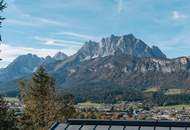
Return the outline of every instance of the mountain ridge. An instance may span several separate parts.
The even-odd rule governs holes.
[[[30,75],[40,66],[46,66],[48,68],[50,64],[54,64],[56,62],[61,60],[65,60],[68,56],[65,54],[61,52],[57,52],[53,57],[48,56],[45,58],[40,57],[34,54],[29,53],[24,55],[19,56],[5,68],[2,68],[0,74],[0,82],[6,81],[7,79],[9,80],[13,80],[18,79],[25,76]]]
[[[30,74],[34,72],[36,67],[40,65],[43,61],[43,58],[38,57],[37,55],[28,54],[26,55],[22,55],[16,58],[16,59],[0,72],[0,80],[1,82],[8,79],[8,80],[15,79],[19,78],[22,74],[22,76]]]
[[[113,55],[129,55],[135,57],[148,57],[167,58],[166,56],[158,47],[154,46],[152,48],[150,47],[141,40],[136,38],[135,38],[133,34],[129,34],[127,35],[119,36],[111,35],[110,37],[102,38],[103,39],[99,42],[91,41],[85,42],[85,43],[75,54],[71,56],[66,60],[61,63],[54,68],[54,70],[58,70],[63,67],[68,65],[66,64],[70,63],[79,64],[84,61],[99,57],[103,57]]]
[[[57,55],[58,58],[47,56],[49,57],[43,58],[43,62],[40,62],[40,65],[44,67],[50,75],[51,75],[56,79],[56,83],[59,89],[62,89],[69,92],[73,94],[78,98],[78,95],[83,96],[83,99],[89,97],[88,92],[93,90],[98,93],[96,94],[101,96],[101,92],[92,87],[93,86],[98,88],[98,90],[104,91],[108,91],[113,93],[115,88],[120,92],[133,88],[134,89],[138,89],[138,91],[142,91],[143,89],[151,87],[172,88],[182,87],[186,88],[190,86],[190,57],[181,57],[170,59],[166,57],[166,56],[158,47],[154,46],[150,47],[145,43],[141,40],[136,38],[131,34],[127,34],[129,35],[117,36],[111,35],[110,37],[104,38],[99,42],[89,41],[84,44],[74,55],[68,57],[63,53],[58,52]],[[0,81],[0,87],[7,84]],[[77,90],[85,91],[84,95]],[[10,82],[12,86],[16,80]],[[91,93],[94,97],[100,98],[95,95]],[[26,77],[32,76],[32,73],[27,76]],[[117,88],[113,86],[118,86],[120,89]],[[24,75],[19,77],[24,78]],[[104,90],[108,88],[111,90]]]

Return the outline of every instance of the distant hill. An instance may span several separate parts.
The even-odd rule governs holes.
[[[8,80],[12,80],[17,79],[26,75],[33,73],[35,71],[36,67],[40,65],[44,60],[44,59],[37,56],[38,55],[26,54],[28,55],[23,55],[16,58],[12,63],[8,65],[5,69],[1,70],[0,75],[0,82],[4,82]]]
[[[17,81],[21,79],[29,79],[39,66],[44,66],[47,70],[54,66],[55,63],[59,61],[62,61],[67,58],[67,57],[68,56],[61,52],[59,52],[52,57],[48,56],[45,58],[38,57],[37,55],[30,54],[22,55],[18,57],[10,64],[5,68],[1,69],[0,74],[0,91],[3,93],[9,92],[14,95],[16,95],[13,93],[18,91],[17,90]],[[12,90],[13,92],[11,92]]]

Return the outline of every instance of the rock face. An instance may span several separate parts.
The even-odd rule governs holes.
[[[81,56],[82,59],[80,60],[88,60],[93,58],[102,57],[113,55],[120,55],[122,54],[131,56],[136,57],[147,57],[162,58],[166,58],[166,55],[162,53],[160,49],[158,47],[154,46],[152,48],[145,44],[142,40],[135,38],[132,34],[128,34],[128,35],[121,36],[117,36],[111,35],[110,37],[104,38],[99,42],[94,42],[92,41],[86,42],[84,46],[79,50],[77,54]]]
[[[56,80],[59,85],[63,90],[73,94],[78,99],[82,101],[89,98],[92,99],[96,99],[101,102],[104,98],[108,98],[101,95],[112,95],[116,98],[122,94],[122,98],[126,96],[126,93],[130,94],[137,90],[138,91],[143,92],[145,89],[157,87],[165,89],[174,88],[189,88],[190,84],[190,60],[186,57],[182,57],[174,59],[146,58],[142,58],[134,57],[122,55],[113,56],[101,57],[89,60],[83,61],[81,64],[77,65],[72,64],[52,73],[56,79]]]
[[[68,57],[67,55],[62,52],[60,52],[56,53],[52,58],[51,56],[47,56],[42,64],[42,65],[45,69],[50,71],[51,70],[55,68],[53,67],[57,66],[55,65],[61,62],[66,60]]]
[[[86,42],[78,52],[72,56],[68,58],[62,62],[56,65],[55,66],[53,71],[58,71],[63,68],[69,65],[74,64],[79,64],[84,61],[100,57],[112,56],[117,55],[125,55],[135,57],[148,57],[157,58],[166,59],[166,55],[162,53],[162,52],[158,47],[154,46],[152,48],[150,47],[141,40],[136,38],[131,34],[127,34],[129,35],[117,36],[111,35],[110,37],[104,38],[99,42],[90,41]]]
[[[102,58],[98,58],[82,62],[79,66],[72,65],[66,68],[62,68],[61,73],[55,71],[55,75],[57,78],[62,77],[59,84],[65,85],[65,84],[86,82],[103,81],[109,81],[114,83],[131,87],[131,86],[140,87],[145,87],[164,86],[167,82],[174,81],[171,86],[177,87],[176,82],[185,82],[190,75],[190,60],[186,57],[182,57],[175,59],[170,59],[148,58],[140,58],[122,55],[116,56],[110,56]]]

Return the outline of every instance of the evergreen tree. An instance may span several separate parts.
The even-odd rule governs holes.
[[[0,9],[1,13],[6,6],[5,2],[3,1],[5,0],[1,0],[0,3]],[[0,17],[0,27],[2,23],[2,20],[6,19],[5,18],[1,16]]]
[[[46,130],[55,121],[63,120],[64,118],[72,115],[74,111],[75,110],[71,109],[73,104],[71,102],[70,104],[72,98],[66,99],[66,97],[60,98],[56,92],[55,87],[55,82],[53,78],[48,75],[42,67],[39,67],[39,68],[30,81],[26,82],[22,81],[20,83],[20,93],[24,103],[25,107],[25,113],[31,120],[33,126],[30,128],[34,128],[37,130]]]
[[[9,108],[7,102],[3,99],[4,98],[0,96],[0,130],[17,130],[16,125],[16,118],[14,114],[14,111],[9,110]]]
[[[8,104],[7,103],[0,94],[0,130],[14,130],[18,129],[16,127],[16,118],[14,114],[14,111],[9,110]],[[2,14],[3,9],[6,8],[6,4],[5,4],[4,0],[1,0],[0,3],[0,11]],[[2,22],[5,18],[0,15],[0,28],[2,24]],[[0,36],[0,42],[1,40],[1,34]],[[1,49],[0,51],[1,53]],[[1,57],[0,59],[1,61]]]
[[[4,1],[5,0],[1,0],[0,3],[0,12],[2,12],[5,7],[6,7],[6,5]],[[0,15],[0,28],[2,23],[2,22],[5,18]],[[1,34],[0,36],[0,40],[1,42]],[[1,57],[0,60],[2,60]],[[1,53],[1,49],[0,51]],[[2,43],[0,43],[0,44],[1,44]]]
[[[65,94],[57,96],[57,107],[56,105],[57,109],[57,114],[56,112],[57,116],[56,114],[57,120],[59,122],[64,122],[62,121],[69,119],[67,118],[75,117],[77,113],[76,112],[74,106],[74,96],[70,94]]]

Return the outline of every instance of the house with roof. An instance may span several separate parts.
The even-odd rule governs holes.
[[[130,121],[112,120],[88,120],[74,119],[70,119],[63,123],[54,123],[52,126],[49,130],[190,130],[190,122],[185,122],[161,121]]]

